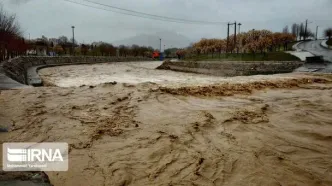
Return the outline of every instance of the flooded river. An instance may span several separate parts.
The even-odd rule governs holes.
[[[263,76],[265,75],[234,77],[219,77],[200,74],[186,73],[163,70],[156,70],[155,68],[162,64],[160,62],[125,62],[121,63],[96,64],[90,65],[81,65],[63,66],[47,68],[40,70],[39,73],[44,82],[49,85],[53,85],[61,87],[78,87],[84,85],[96,85],[109,82],[129,83],[134,84],[150,82],[162,85],[174,85],[178,86],[187,85],[200,85],[227,82],[237,83],[261,80],[284,79],[293,78],[297,74],[287,74]]]
[[[160,70],[153,69],[161,63],[155,62],[122,63],[53,67],[40,70],[40,76],[52,87],[43,87],[1,91],[0,98],[0,121],[9,128],[9,132],[0,134],[0,142],[68,142],[70,147],[68,172],[46,172],[52,184],[62,186],[80,185],[85,186],[122,185],[205,185],[209,186],[220,185],[230,186],[247,185],[332,185],[332,75],[292,74],[239,77],[228,78]]]

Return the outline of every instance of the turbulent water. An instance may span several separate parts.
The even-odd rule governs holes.
[[[326,75],[286,74],[282,75],[225,78],[158,70],[154,70],[153,63],[132,63],[124,64],[77,66],[68,66],[45,69],[40,72],[49,85],[62,87],[45,87],[3,91],[0,95],[0,120],[9,125],[10,133],[0,133],[0,140],[4,142],[11,141],[24,142],[28,141],[41,142],[68,142],[70,147],[68,172],[47,172],[52,184],[59,185],[216,185],[332,185],[332,76]]]
[[[148,82],[157,83],[163,85],[183,86],[186,85],[197,85],[218,83],[225,82],[239,83],[259,80],[282,79],[289,79],[295,76],[294,74],[289,74],[265,76],[262,75],[245,77],[218,77],[198,74],[177,72],[161,70],[155,70],[155,68],[162,64],[160,62],[126,62],[122,63],[95,64],[91,65],[81,65],[67,66],[53,67],[40,70],[39,73],[46,85],[65,87],[71,87],[75,86],[78,87],[82,85],[97,85],[103,83],[115,81],[121,83],[130,83],[134,84]]]

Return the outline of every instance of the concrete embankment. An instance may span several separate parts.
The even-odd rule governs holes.
[[[206,61],[194,62],[186,62],[182,61],[178,62],[174,62],[166,61],[160,66],[156,69],[162,69],[178,71],[185,72],[191,72],[196,73],[213,75],[220,76],[244,76],[251,75],[268,74],[287,73],[292,72],[296,69],[303,65],[303,62],[290,61],[286,62],[238,62],[234,61],[230,62],[217,62],[219,61],[213,62]]]
[[[2,67],[1,65],[0,68],[0,90],[12,89],[16,89],[28,87],[28,86],[22,84],[12,79],[7,76],[6,75],[3,68]]]
[[[14,58],[3,63],[3,70],[7,76],[18,82],[22,84],[37,86],[41,86],[42,82],[37,72],[41,68],[52,66],[71,65],[84,64],[90,64],[112,62],[119,62],[140,61],[144,61],[149,60],[148,58],[138,57],[102,57],[82,56],[74,57],[76,56],[64,57],[34,57],[27,56],[23,57]]]

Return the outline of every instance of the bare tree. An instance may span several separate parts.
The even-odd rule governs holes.
[[[307,33],[306,37],[310,37],[308,38],[312,37],[310,38],[315,38],[315,33],[309,29],[307,29]]]
[[[128,47],[124,46],[125,45],[121,45],[120,44],[119,49],[120,56],[126,57],[128,54]]]
[[[304,39],[305,35],[305,28],[303,23],[302,22],[299,28],[299,33],[300,39],[301,41],[303,37]]]
[[[1,33],[5,33],[18,36],[21,36],[22,33],[20,27],[16,21],[16,19],[15,15],[10,15],[3,10],[2,6],[0,6],[0,31]]]
[[[298,24],[294,23],[291,28],[291,32],[296,38],[297,41],[299,34],[299,28],[300,26]]]
[[[283,28],[283,33],[289,33],[289,29],[288,25]]]
[[[17,40],[22,40],[21,37],[22,33],[20,27],[16,21],[16,19],[15,15],[11,15],[4,11],[3,7],[0,4],[0,61],[4,60],[6,58],[13,57],[18,54],[17,50],[15,50],[16,44],[18,44]]]
[[[328,38],[330,40],[332,37],[332,28],[327,28],[329,29],[324,30],[324,36]]]
[[[135,44],[131,46],[131,50],[132,52],[135,57],[139,55],[139,48],[141,48],[137,45]]]
[[[66,36],[61,36],[57,39],[59,40],[59,44],[62,48],[65,54],[67,54],[68,51],[67,50],[71,48],[72,44]]]
[[[65,43],[69,42],[68,38],[65,36],[61,36],[58,38],[60,44],[61,43]]]

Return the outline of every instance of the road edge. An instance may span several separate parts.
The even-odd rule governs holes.
[[[323,40],[320,44],[321,46],[327,49],[332,50],[332,47],[331,47],[326,44],[327,40]]]
[[[298,45],[304,42],[302,41],[301,41],[297,43],[292,46],[292,48],[296,51],[300,50],[301,51],[303,50],[299,48],[298,49]]]

